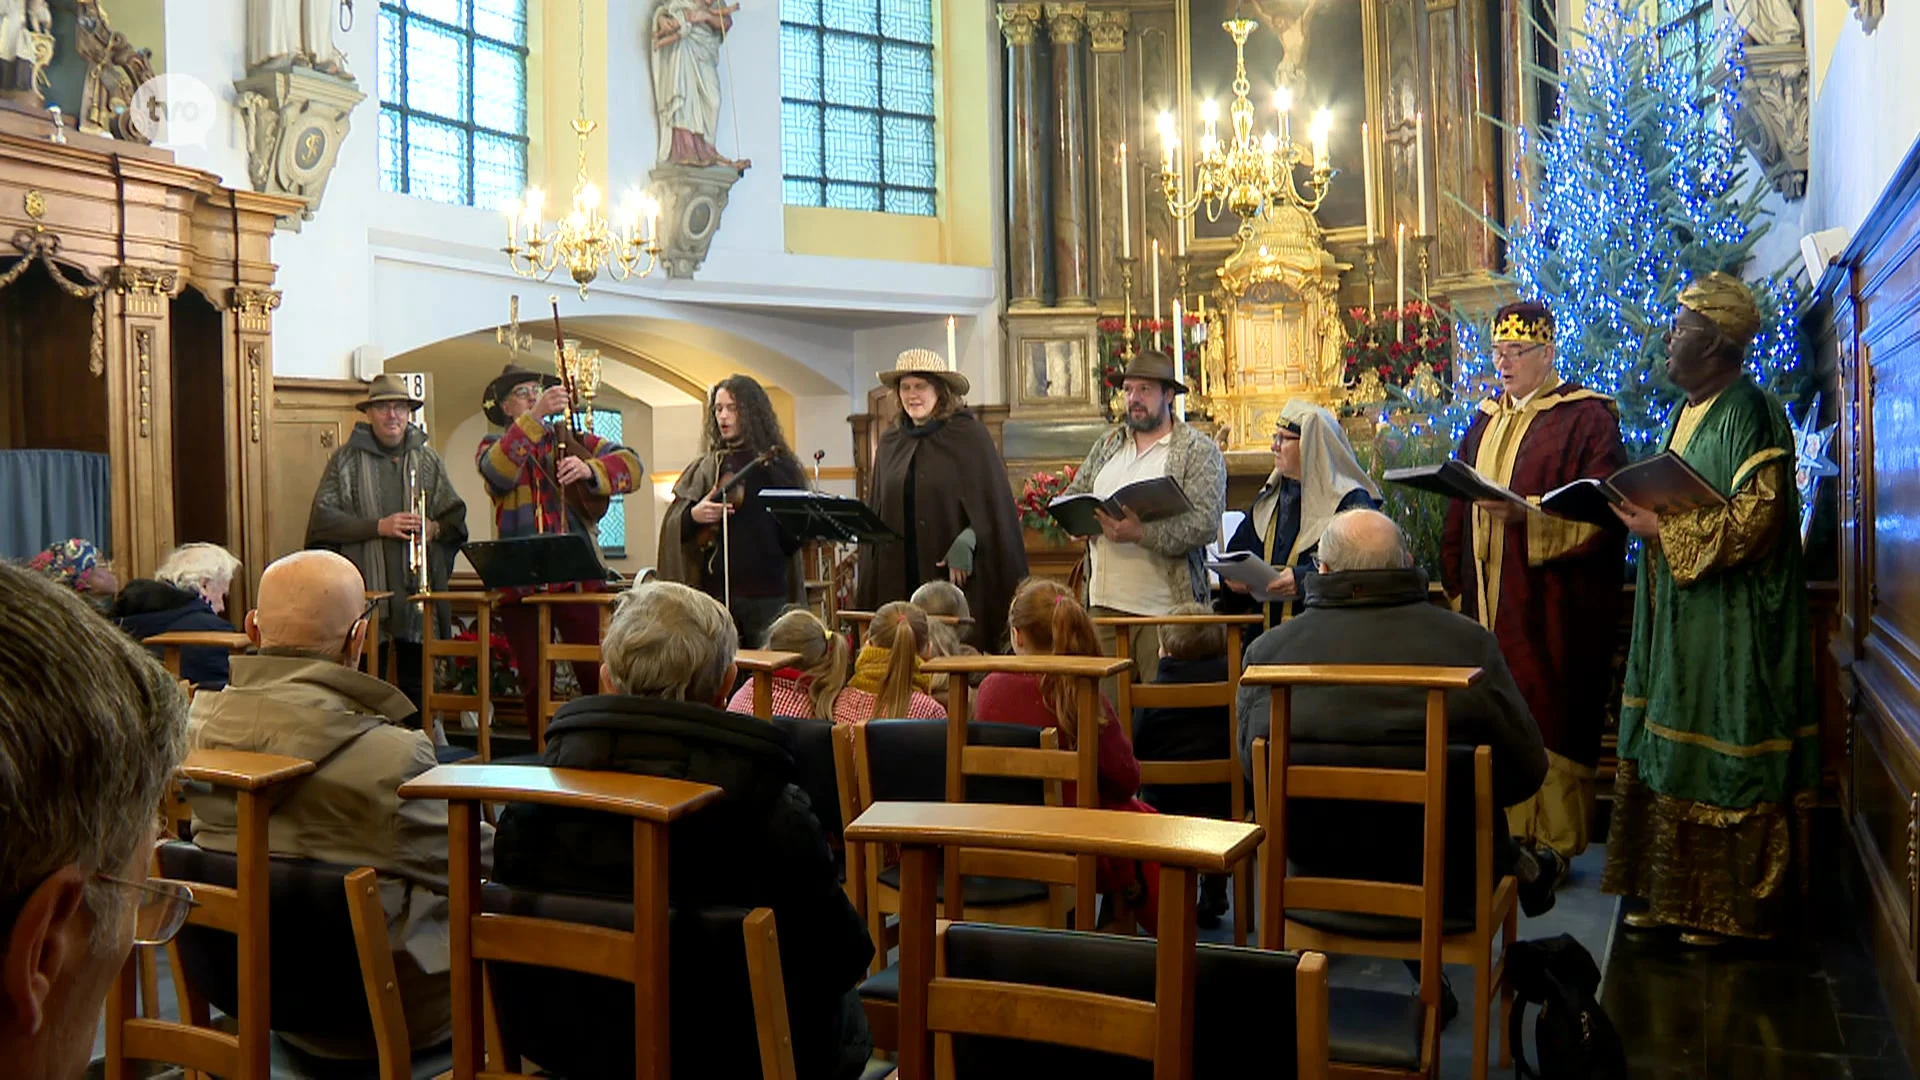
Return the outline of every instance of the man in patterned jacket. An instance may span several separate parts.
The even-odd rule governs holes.
[[[556,378],[510,364],[488,385],[482,406],[490,421],[506,430],[482,438],[475,459],[493,502],[497,537],[503,539],[569,532],[595,540],[595,525],[564,505],[563,487],[581,483],[596,494],[617,495],[634,492],[644,471],[638,456],[622,445],[586,432],[578,437],[588,457],[559,456],[554,432],[543,419],[567,411],[567,393]],[[500,608],[504,630],[521,676],[529,729],[535,728],[538,697],[535,678],[539,616],[534,609],[522,604],[512,595]],[[599,613],[594,605],[556,605],[551,615],[562,642],[588,644],[599,641]],[[591,695],[598,692],[598,670],[590,665],[575,665],[582,693]],[[597,581],[545,586],[542,591],[592,591],[602,587]]]

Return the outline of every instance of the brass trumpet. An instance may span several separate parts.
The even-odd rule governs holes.
[[[410,466],[408,475],[409,505],[411,511],[419,520],[419,525],[409,536],[408,568],[413,593],[428,589],[427,572],[427,540],[425,535],[427,518],[427,495],[419,486],[416,466]]]

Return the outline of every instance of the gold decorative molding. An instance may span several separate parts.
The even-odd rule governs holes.
[[[23,196],[23,208],[28,217],[37,221],[44,216],[46,209],[46,202],[44,194],[37,189],[28,189]]]
[[[1911,794],[1909,806],[1909,819],[1907,827],[1907,882],[1909,886],[1911,901],[1915,908],[1920,908],[1920,790]]]
[[[1124,51],[1126,34],[1130,26],[1130,13],[1127,9],[1107,10],[1095,10],[1086,11],[1086,23],[1090,35],[1092,51],[1096,53],[1115,53]]]
[[[261,440],[261,390],[263,345],[257,341],[248,345],[246,349],[246,360],[248,368],[249,392],[249,417],[250,441],[258,444]],[[276,304],[279,295],[276,291],[273,295]]]
[[[137,401],[138,431],[141,438],[150,438],[152,406],[152,346],[153,330],[144,326],[134,328],[134,347],[137,369]]]
[[[1071,45],[1079,43],[1086,28],[1088,12],[1085,3],[1049,3],[1044,6],[1051,39],[1055,44]]]
[[[229,303],[230,309],[241,315],[264,315],[277,309],[282,299],[282,294],[279,290],[242,287],[229,288]]]
[[[1030,46],[1034,44],[1041,19],[1042,4],[1036,3],[1004,3],[997,5],[996,14],[1000,29],[1008,44],[1014,47]]]
[[[105,277],[109,286],[122,295],[135,294],[149,294],[155,296],[172,296],[178,291],[179,279],[177,270],[151,269],[128,265],[116,265],[108,268]]]

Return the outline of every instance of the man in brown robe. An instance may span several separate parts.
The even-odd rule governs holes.
[[[1548,776],[1537,795],[1508,810],[1510,831],[1537,851],[1557,875],[1587,846],[1596,768],[1611,686],[1611,663],[1624,579],[1625,530],[1598,527],[1503,503],[1452,501],[1449,507],[1443,542],[1443,584],[1462,612],[1493,631],[1550,752]],[[1455,456],[1537,506],[1540,496],[1579,478],[1605,478],[1628,463],[1612,398],[1559,378],[1555,368],[1554,323],[1549,309],[1536,301],[1502,307],[1494,321],[1492,339],[1501,393],[1481,404]]]

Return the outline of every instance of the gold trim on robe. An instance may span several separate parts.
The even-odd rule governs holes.
[[[1660,519],[1660,547],[1677,587],[1684,588],[1710,572],[1726,569],[1764,554],[1783,524],[1786,503],[1782,493],[1786,478],[1785,452],[1773,447],[1758,454],[1740,467],[1746,478],[1727,505],[1702,508]]]

